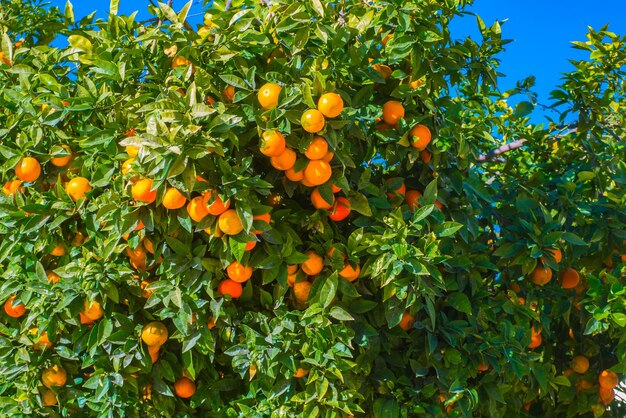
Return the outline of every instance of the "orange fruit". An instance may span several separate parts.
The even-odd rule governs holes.
[[[53,365],[45,369],[42,373],[41,379],[44,386],[48,388],[56,387],[60,387],[65,385],[67,380],[67,373],[63,367],[57,365]]]
[[[383,105],[383,109],[382,118],[384,122],[390,125],[396,125],[400,119],[404,117],[405,113],[405,110],[403,106],[400,102],[391,100],[387,102]]]
[[[357,263],[355,268],[350,265],[351,264],[346,263],[343,269],[339,272],[339,276],[351,282],[355,281],[359,276],[360,274],[360,267]]]
[[[415,319],[413,315],[412,315],[407,311],[405,311],[402,315],[402,317],[399,324],[399,327],[405,331],[409,331],[413,326]]]
[[[212,315],[208,320],[207,327],[210,331],[212,329],[216,326],[216,322],[214,317]]]
[[[594,387],[593,383],[585,379],[581,379],[577,381],[576,387],[577,391],[585,391],[590,389]]]
[[[48,281],[52,283],[53,284],[57,284],[60,279],[60,277],[55,273],[51,271],[47,273],[47,275]]]
[[[562,251],[559,249],[554,249],[548,248],[544,250],[551,253],[552,253],[557,264],[561,262],[562,260]]]
[[[131,265],[136,269],[141,270],[145,270],[147,263],[147,256],[142,244],[138,244],[137,247],[132,250],[129,248],[126,249],[126,252],[129,257]]]
[[[126,175],[128,172],[132,170],[132,168],[131,166],[134,161],[134,158],[131,157],[123,162],[121,167],[121,171],[123,175]]]
[[[104,315],[104,311],[100,303],[96,301],[88,302],[86,299],[84,302],[84,307],[81,313],[89,320],[94,321],[101,319]]]
[[[144,237],[141,242],[141,243],[147,252],[151,254],[154,254],[154,247],[152,241],[146,237]]]
[[[178,397],[186,399],[192,397],[196,391],[196,386],[195,382],[185,376],[181,376],[174,384],[174,391]]]
[[[301,378],[306,376],[309,374],[309,370],[308,370],[298,367],[295,374],[293,376],[296,378]]]
[[[148,346],[148,352],[150,356],[152,364],[154,364],[157,360],[158,362],[160,346],[159,345],[155,345],[153,346]]]
[[[59,167],[63,167],[65,166],[71,161],[72,157],[72,153],[70,147],[64,144],[60,146],[65,149],[69,154],[70,155],[59,157],[51,157],[50,162],[55,166]]]
[[[284,171],[288,170],[294,167],[297,157],[296,153],[292,150],[288,148],[285,148],[282,153],[276,156],[272,156],[270,160],[271,165],[275,168],[279,170]]]
[[[48,334],[45,330],[39,337],[34,345],[35,348],[39,350],[44,350],[49,348],[52,347],[52,343],[49,339]],[[36,335],[39,329],[35,328],[31,330],[31,332]]]
[[[14,168],[15,174],[18,179],[24,182],[32,182],[36,181],[39,177],[41,173],[41,166],[39,162],[34,158],[30,157],[23,157],[17,164]]]
[[[322,158],[322,160],[328,163],[330,163],[332,160],[334,156],[334,152],[332,151],[328,151]]]
[[[50,253],[52,256],[56,256],[59,257],[65,255],[66,253],[65,247],[59,242],[58,242]]]
[[[582,374],[586,373],[589,368],[589,362],[588,358],[582,355],[579,355],[574,357],[571,361],[570,366],[571,368],[575,373]]]
[[[229,85],[222,91],[222,95],[224,99],[227,103],[233,103],[234,99],[235,91],[234,87],[231,85]]]
[[[131,191],[132,196],[135,201],[150,203],[155,202],[157,193],[156,190],[151,190],[153,183],[151,179],[144,178],[139,180],[132,186]]]
[[[214,105],[216,102],[216,101],[213,97],[209,96],[207,96],[206,99],[207,104],[210,106]]]
[[[167,209],[173,210],[178,209],[184,206],[187,202],[186,197],[177,189],[173,187],[169,187],[166,191],[163,198],[162,203],[163,207]]]
[[[261,138],[261,144],[260,149],[261,153],[267,156],[272,157],[281,155],[285,150],[286,146],[286,142],[284,136],[279,132],[275,130],[270,130],[263,132]]]
[[[17,191],[23,191],[23,188],[20,187],[22,183],[22,181],[18,180],[13,180],[5,183],[2,190],[5,195],[9,196],[13,194]]]
[[[41,390],[40,388],[41,401],[43,406],[50,407],[56,405],[58,400],[56,395],[54,392],[47,388],[42,388]]]
[[[311,109],[304,112],[301,117],[301,122],[303,129],[307,132],[311,133],[315,133],[319,132],[324,128],[325,124],[325,119],[323,114],[319,110]]]
[[[327,154],[328,150],[328,144],[326,140],[322,137],[316,135],[308,146],[305,152],[306,157],[311,160],[316,160],[321,159]]]
[[[536,348],[540,346],[542,342],[542,338],[541,331],[542,330],[536,331],[534,327],[531,327],[531,341],[528,347],[532,349]]]
[[[169,336],[168,331],[166,327],[163,323],[157,321],[153,321],[145,325],[142,330],[141,334],[141,338],[144,343],[148,346],[155,346],[159,347],[163,345],[168,340]]]
[[[381,75],[385,80],[390,77],[393,71],[390,67],[384,64],[377,63],[372,65],[372,68],[376,71],[380,73]]]
[[[225,211],[229,209],[230,205],[230,198],[224,203],[217,193],[212,191],[206,191],[203,196],[203,201],[207,209],[208,213],[214,216],[218,216],[225,212]],[[215,200],[209,204],[213,196],[213,193],[215,193]]]
[[[11,296],[5,303],[4,305],[4,309],[7,315],[14,318],[18,318],[22,316],[26,311],[26,307],[22,304],[14,305],[13,303],[15,299],[15,296]]]
[[[543,286],[552,280],[552,270],[549,268],[542,265],[538,265],[533,271],[531,275],[531,280],[535,285]]]
[[[137,156],[139,151],[140,151],[140,147],[139,146],[129,145],[125,147],[125,151],[128,155],[128,156],[132,158]]]
[[[322,271],[323,267],[323,258],[314,251],[309,251],[305,254],[309,257],[305,262],[301,264],[301,268],[304,273],[308,275],[313,276],[318,274]]]
[[[329,215],[329,218],[334,221],[341,221],[347,218],[351,211],[350,204],[349,200],[343,197],[340,197],[336,199],[331,212]]]
[[[233,261],[226,269],[228,277],[232,280],[238,283],[243,283],[247,281],[251,278],[253,270],[251,267],[244,265],[237,261]]]
[[[148,289],[148,287],[151,283],[149,281],[145,281],[145,280],[140,283],[140,286],[142,290],[142,297],[146,298],[147,300],[154,292],[154,290],[150,289]]]
[[[318,109],[325,117],[332,118],[336,117],[340,115],[343,109],[344,104],[342,99],[339,94],[330,92],[331,93],[326,93],[320,96],[319,100],[317,105]]]
[[[240,218],[235,209],[229,209],[220,215],[218,219],[218,227],[224,234],[229,235],[235,235],[243,231],[243,226]]]
[[[477,371],[480,373],[485,372],[490,369],[490,365],[487,363],[480,362],[477,366]]]
[[[615,397],[615,392],[614,388],[612,388],[600,387],[598,392],[599,396],[599,398],[602,402],[603,404],[608,406],[614,399]]]
[[[397,196],[405,196],[406,190],[406,186],[403,181],[401,186],[397,189],[390,192],[387,192],[387,196],[390,198],[393,198]],[[390,184],[394,179],[395,178],[391,178],[386,181],[387,184]]]
[[[311,283],[307,281],[301,281],[293,285],[293,290],[295,298],[299,302],[307,302],[311,286]]]
[[[208,209],[206,205],[202,196],[197,196],[190,200],[186,208],[188,213],[192,220],[199,222],[203,219],[209,214]]]
[[[66,183],[65,189],[67,193],[73,201],[77,201],[85,197],[86,192],[92,191],[92,189],[87,178],[81,177],[75,177]]]
[[[218,286],[218,292],[223,295],[227,295],[231,296],[231,298],[235,299],[240,297],[243,291],[242,285],[230,279],[226,279],[221,282]]]
[[[328,203],[321,195],[318,188],[317,187],[312,191],[311,196],[311,200],[312,204],[316,209],[320,209],[327,210],[331,209],[334,202],[334,197],[332,198],[331,203]]]
[[[294,167],[291,168],[285,171],[285,176],[291,181],[295,182],[299,182],[304,179],[304,169],[300,169],[302,170],[296,172]]]
[[[339,187],[333,184],[331,184],[331,190],[333,194],[335,194],[343,190]]]
[[[605,370],[600,373],[598,378],[599,386],[606,388],[612,388],[616,387],[619,381],[618,375],[614,372],[610,370]]]
[[[257,243],[256,239],[255,241],[251,241],[247,242],[244,250],[246,251],[250,251],[256,247]]]
[[[407,190],[405,194],[405,201],[409,208],[411,212],[414,212],[416,208],[420,206],[418,202],[418,200],[422,195],[419,191],[415,190]]]
[[[431,141],[432,137],[429,128],[421,124],[417,124],[419,125],[414,126],[409,133],[409,141],[411,142],[411,146],[421,151],[424,150]]]
[[[295,274],[298,270],[298,265],[289,265],[288,264],[287,269],[288,274]]]
[[[304,177],[308,183],[315,186],[323,184],[327,182],[330,178],[332,174],[332,169],[329,163],[328,163],[323,160],[311,160],[307,165],[304,171]]]
[[[386,46],[387,42],[395,35],[392,33],[390,33],[385,36],[385,37],[381,42],[382,45],[385,46]]]
[[[420,153],[420,159],[421,159],[423,163],[427,164],[431,161],[432,157],[432,153],[427,150],[422,150]]]
[[[175,68],[179,66],[192,66],[192,63],[184,57],[178,56],[174,58],[171,65],[172,68]]]
[[[301,184],[306,187],[314,187],[315,185],[310,182],[305,178],[307,177],[303,177],[302,181],[301,179]]]
[[[561,287],[565,289],[573,289],[577,287],[580,282],[580,278],[579,273],[574,269],[570,268],[562,272],[560,279]]]
[[[263,85],[260,89],[258,93],[258,99],[259,103],[263,109],[268,110],[272,109],[278,106],[278,100],[281,89],[281,86],[275,83],[270,82]]]

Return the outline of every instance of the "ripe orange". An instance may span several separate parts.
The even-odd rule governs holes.
[[[209,318],[207,324],[207,328],[210,330],[214,328],[216,326],[216,322],[214,317],[212,316],[210,317]]]
[[[133,158],[137,156],[140,149],[140,147],[139,146],[129,145],[125,147],[125,150],[129,157]]]
[[[376,71],[380,73],[381,75],[385,80],[390,77],[393,72],[393,70],[388,66],[384,64],[377,63],[372,65],[372,68]]]
[[[412,315],[407,311],[405,311],[402,315],[402,317],[399,324],[399,327],[405,331],[409,331],[413,326],[415,319],[413,315]]]
[[[234,99],[235,91],[234,87],[231,85],[229,85],[222,91],[222,95],[224,99],[227,103],[233,103]]]
[[[48,334],[45,330],[39,337],[34,345],[34,348],[40,350],[44,350],[49,348],[53,346],[49,339]],[[34,328],[29,331],[34,335],[37,335],[38,331],[38,328]]]
[[[92,191],[92,189],[87,178],[81,177],[75,177],[66,183],[65,189],[67,193],[73,201],[77,201],[85,197],[86,192]]]
[[[552,253],[557,264],[561,262],[562,260],[562,252],[560,249],[556,249],[548,248],[544,250],[551,253]],[[543,261],[543,256],[542,259]]]
[[[414,126],[409,133],[409,141],[411,142],[411,146],[421,151],[425,149],[430,142],[431,142],[432,136],[429,128],[421,124],[417,124],[419,125]]]
[[[57,365],[53,365],[45,369],[42,373],[41,379],[44,386],[48,388],[56,387],[60,387],[65,385],[67,380],[67,374],[66,370],[62,367]]]
[[[59,157],[51,157],[50,162],[55,166],[59,167],[63,167],[65,166],[71,161],[72,157],[72,153],[70,147],[64,144],[60,146],[65,149],[69,154],[70,155]]]
[[[235,235],[243,231],[243,226],[240,218],[235,209],[229,209],[220,215],[218,219],[218,227],[224,234],[229,235]]]
[[[552,280],[552,270],[548,267],[542,265],[538,265],[533,271],[531,275],[531,280],[535,285],[543,286]]]
[[[482,362],[477,365],[477,371],[480,373],[486,372],[490,367],[489,363],[484,363]]]
[[[184,206],[187,202],[186,197],[177,189],[173,187],[169,187],[166,191],[163,198],[162,203],[163,207],[167,209],[173,210],[178,209]]]
[[[148,352],[150,356],[152,364],[154,364],[159,358],[159,353],[160,347],[159,345],[156,345],[152,346],[148,346]]]
[[[560,279],[561,287],[565,289],[573,289],[577,287],[580,282],[580,277],[578,272],[574,268],[570,268],[562,272]]]
[[[22,304],[14,305],[13,303],[15,299],[15,296],[11,296],[5,303],[4,305],[4,309],[7,315],[14,318],[18,318],[22,316],[26,311],[26,307]]]
[[[17,164],[14,168],[15,174],[18,179],[24,182],[32,182],[36,181],[39,177],[41,173],[41,166],[39,162],[34,158],[30,157],[23,157]]]
[[[22,181],[18,180],[13,180],[5,183],[2,190],[5,195],[9,196],[13,194],[17,191],[23,191],[23,188],[20,187],[22,183]]]
[[[154,247],[152,241],[146,237],[144,237],[141,242],[146,251],[151,254],[154,254]]]
[[[126,175],[128,172],[132,170],[132,168],[131,166],[134,161],[134,158],[131,157],[123,162],[121,167],[121,171],[123,175]]]
[[[155,202],[157,193],[156,190],[151,190],[153,183],[151,179],[144,178],[139,180],[132,186],[131,191],[132,196],[135,201],[150,203]]]
[[[62,256],[66,254],[66,251],[64,246],[62,243],[58,242],[50,253],[52,256],[56,256],[58,257]]]
[[[288,170],[294,167],[297,157],[296,153],[292,150],[288,148],[285,148],[282,153],[276,156],[272,156],[270,160],[271,165],[275,168],[279,170],[284,171]]]
[[[431,161],[432,157],[432,153],[427,150],[422,150],[420,153],[420,158],[424,164],[428,164]]]
[[[311,160],[307,165],[304,171],[304,177],[309,184],[316,186],[326,183],[330,178],[332,174],[332,169],[329,163],[328,163],[323,160]]]
[[[41,390],[40,388],[41,401],[43,406],[49,407],[53,406],[57,404],[57,398],[55,393],[49,389],[47,388],[42,388]]]
[[[540,346],[542,342],[542,339],[541,330],[536,331],[534,327],[531,327],[531,341],[528,347],[532,349],[536,348]]]
[[[318,109],[325,117],[332,118],[336,117],[340,115],[343,109],[344,104],[342,99],[340,95],[336,93],[326,93],[321,96],[318,101]]]
[[[328,150],[328,144],[326,140],[322,137],[316,135],[308,146],[305,152],[306,157],[311,160],[316,160],[321,159],[327,154]]]
[[[390,125],[396,125],[400,119],[404,117],[405,113],[405,110],[403,106],[400,102],[391,100],[387,102],[383,105],[383,109],[382,118],[384,122]]]
[[[286,146],[286,142],[284,136],[279,132],[275,130],[264,131],[261,137],[261,144],[260,149],[261,153],[267,156],[272,157],[281,155],[285,150]]]
[[[186,208],[188,213],[192,220],[199,222],[203,219],[209,214],[208,209],[206,205],[202,196],[197,196],[190,200]]]
[[[243,283],[247,281],[251,278],[253,270],[250,266],[244,265],[237,261],[233,261],[227,268],[227,274],[230,279],[234,281],[239,283]]]
[[[409,208],[411,212],[414,212],[416,208],[420,206],[418,202],[418,200],[422,195],[419,191],[415,190],[407,190],[405,194],[405,201]]]
[[[218,292],[223,295],[227,295],[231,296],[231,298],[235,299],[240,297],[243,291],[242,285],[230,279],[226,279],[221,282],[218,286]]]
[[[196,386],[195,382],[185,376],[180,377],[174,384],[174,391],[178,397],[186,399],[192,397],[196,391]]]
[[[154,321],[145,325],[142,330],[141,337],[142,341],[148,346],[156,346],[160,347],[168,340],[169,336],[168,330],[164,324],[160,322]]]
[[[590,389],[594,387],[594,384],[591,382],[585,379],[581,379],[577,381],[576,387],[577,391],[585,391]]]
[[[203,202],[207,209],[208,213],[214,216],[218,216],[225,212],[225,211],[229,209],[230,205],[230,198],[224,203],[217,193],[213,191],[206,191],[203,196]],[[209,203],[213,197],[213,193],[215,193],[215,199],[213,203]]]
[[[172,68],[175,68],[179,66],[192,66],[192,63],[184,57],[178,56],[174,58],[171,65]]]
[[[331,209],[334,202],[334,196],[332,199],[331,203],[327,202],[321,195],[318,188],[317,187],[312,191],[311,196],[311,200],[312,204],[316,209],[320,209],[327,210]]]
[[[598,391],[599,397],[603,404],[608,406],[614,399],[615,397],[615,392],[614,388],[610,388],[600,387]]]
[[[406,186],[403,182],[402,185],[397,189],[386,193],[389,198],[393,198],[397,196],[405,196],[406,190]],[[389,184],[396,179],[392,178],[391,178],[386,181],[387,184]]]
[[[96,301],[89,302],[85,299],[83,309],[81,312],[85,318],[93,322],[100,319],[104,316],[104,311],[100,303]]]
[[[281,86],[275,83],[265,83],[260,89],[258,95],[258,99],[259,103],[263,109],[268,110],[272,109],[278,106],[278,102],[279,94],[281,90]]]
[[[250,251],[256,247],[257,243],[257,241],[255,240],[253,241],[249,241],[247,242],[244,250],[246,251]]]
[[[309,251],[305,254],[309,257],[305,262],[301,264],[301,268],[304,273],[308,275],[313,276],[318,274],[322,271],[323,267],[323,258],[314,251]]]
[[[293,287],[294,296],[298,302],[307,302],[310,291],[311,285],[310,281],[300,281],[302,282],[295,283]]]
[[[294,167],[291,168],[285,171],[285,176],[291,181],[295,182],[299,182],[304,179],[304,169],[300,169],[302,170],[296,172]]]
[[[316,133],[321,131],[324,127],[325,123],[325,119],[323,114],[319,110],[311,109],[306,111],[302,114],[301,121],[302,126],[305,131],[311,133]]]
[[[129,257],[130,262],[133,268],[140,270],[145,270],[147,265],[147,256],[142,244],[140,244],[132,250],[129,248],[126,249],[126,252]]]
[[[350,265],[351,264],[346,263],[343,269],[339,272],[339,276],[351,282],[355,281],[359,276],[360,274],[360,267],[357,263],[355,268]]]
[[[347,218],[351,211],[350,204],[349,200],[343,197],[338,197],[335,201],[333,208],[330,214],[329,213],[329,218],[334,221],[341,221]]]
[[[53,284],[57,284],[60,279],[60,277],[55,273],[51,271],[47,273],[47,280]]]
[[[575,373],[582,374],[586,373],[589,368],[589,362],[588,358],[582,355],[579,355],[574,357],[571,361],[570,366],[571,368]]]
[[[619,381],[618,375],[614,372],[610,370],[605,370],[600,373],[598,378],[599,386],[606,388],[612,388],[616,387]]]
[[[295,274],[298,270],[298,265],[289,265],[288,264],[287,269],[288,274]]]
[[[322,160],[328,163],[330,163],[332,160],[334,156],[334,152],[332,151],[328,151],[322,158]]]
[[[390,33],[386,35],[381,42],[382,45],[385,46],[386,46],[387,42],[395,35],[392,33]]]
[[[293,376],[296,378],[300,378],[305,377],[309,374],[309,370],[298,367],[295,374]]]

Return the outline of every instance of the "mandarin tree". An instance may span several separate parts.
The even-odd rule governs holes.
[[[63,13],[38,1],[9,0],[0,4],[0,158],[3,192],[0,196],[0,299],[5,311],[1,316],[0,407],[3,416],[418,417],[625,416],[619,383],[626,372],[624,281],[626,242],[624,137],[626,40],[602,28],[573,46],[589,53],[552,93],[553,120],[534,126],[529,117],[537,104],[530,77],[508,91],[498,89],[498,56],[508,41],[502,38],[500,21],[488,26],[476,16],[481,41],[455,36],[449,26],[472,1],[206,1],[204,23],[195,29],[188,21],[191,2],[178,11],[163,3],[149,7],[154,17],[141,23],[133,16],[118,16],[115,0],[106,19],[74,21],[70,2]]]

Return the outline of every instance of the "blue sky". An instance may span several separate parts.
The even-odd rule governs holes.
[[[502,63],[499,71],[507,76],[500,80],[500,87],[504,90],[515,86],[515,82],[533,74],[536,78],[536,91],[539,95],[539,103],[548,103],[549,92],[557,86],[562,73],[573,69],[568,59],[586,59],[585,54],[570,47],[570,41],[584,41],[588,25],[598,29],[608,22],[611,31],[626,36],[626,0],[608,0],[593,2],[578,0],[476,0],[473,6],[467,9],[480,15],[488,26],[496,20],[508,20],[502,26],[503,38],[514,40],[500,56]],[[99,17],[105,17],[109,7],[109,0],[73,0],[74,9],[77,19],[97,9]],[[475,17],[469,15],[458,19],[452,26],[452,35],[460,38],[469,35],[479,40]],[[128,14],[136,10],[140,10],[140,17],[146,17],[147,0],[120,0],[120,13]],[[192,23],[199,23],[202,18],[201,5],[194,5],[190,13]],[[174,0],[174,7],[177,11],[187,2],[183,0]],[[66,0],[51,0],[52,4],[63,8]],[[537,113],[532,121],[541,122],[541,113]]]

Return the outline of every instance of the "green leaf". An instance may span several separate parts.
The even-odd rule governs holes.
[[[438,225],[434,228],[434,232],[438,234],[440,237],[444,237],[452,235],[457,231],[463,227],[463,225],[459,223],[455,222],[445,222],[442,224]]]
[[[367,198],[366,196],[358,192],[352,191],[347,191],[346,194],[350,202],[351,210],[358,212],[365,216],[372,216],[372,212]]]
[[[527,101],[522,101],[516,105],[514,115],[518,117],[523,117],[527,116],[532,112],[534,108],[533,104]]]
[[[66,0],[65,9],[64,14],[67,20],[72,23],[75,21],[74,13],[74,9],[72,4],[70,0]]]
[[[330,311],[330,315],[334,318],[339,320],[342,321],[354,320],[354,318],[346,311],[342,308],[338,306],[333,306]]]
[[[110,0],[110,11],[109,13],[113,15],[117,15],[119,7],[119,4],[120,0]]]
[[[471,315],[472,311],[471,304],[467,295],[463,293],[458,292],[456,293],[449,294],[447,299],[450,306],[451,306],[458,311]]]
[[[613,320],[617,325],[621,327],[625,327],[626,325],[626,314],[620,313],[612,313],[611,316]]]

